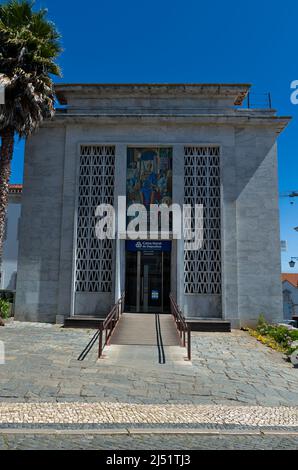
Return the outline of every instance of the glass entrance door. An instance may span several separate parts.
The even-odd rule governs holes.
[[[170,252],[145,252],[138,251],[136,252],[126,252],[126,310],[133,312],[152,313],[169,311],[170,277]]]

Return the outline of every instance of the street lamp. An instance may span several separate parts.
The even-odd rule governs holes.
[[[294,230],[298,232],[298,227],[294,227]]]
[[[289,266],[292,268],[294,268],[295,264],[295,260],[296,262],[298,259],[298,257],[291,257],[291,259],[289,263]]]

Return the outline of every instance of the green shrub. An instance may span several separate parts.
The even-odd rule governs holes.
[[[6,301],[7,300],[0,299],[0,314],[1,318],[6,319],[8,319],[10,315],[10,302]]]
[[[257,329],[262,327],[268,324],[266,323],[268,322],[266,322],[264,314],[260,314],[258,319],[257,328]]]
[[[277,325],[273,325],[266,322],[264,315],[261,314],[258,320],[256,330],[256,334],[252,335],[262,341],[263,343],[282,351],[289,355],[297,348],[292,348],[292,343],[298,339],[298,330],[290,330],[285,326]],[[261,338],[265,339],[264,342]],[[272,342],[269,342],[271,338]],[[273,346],[276,345],[276,347]]]

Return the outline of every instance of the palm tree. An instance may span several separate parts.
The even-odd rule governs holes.
[[[0,84],[5,90],[5,104],[0,106],[0,135],[1,139],[0,156],[0,265],[2,254],[6,212],[8,200],[8,186],[10,177],[15,135],[21,138],[26,138],[35,131],[44,119],[51,118],[54,114],[54,90],[51,75],[61,76],[59,67],[54,62],[61,51],[61,47],[59,41],[60,37],[53,23],[46,19],[47,9],[33,11],[33,1],[25,0],[11,0],[0,6]]]

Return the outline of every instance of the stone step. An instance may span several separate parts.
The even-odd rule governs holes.
[[[211,319],[201,318],[187,318],[186,320],[191,329],[191,331],[206,332],[231,332],[231,323],[228,321],[219,319],[209,318]]]
[[[83,316],[75,316],[69,317],[64,320],[64,328],[80,328],[97,329],[99,328],[101,324],[104,319],[103,317],[97,317],[85,315]]]
[[[193,318],[187,318],[186,320],[192,331],[211,332],[231,332],[231,322],[219,319]],[[100,325],[104,319],[104,317],[97,317],[85,315],[83,316],[75,316],[69,317],[64,320],[64,328],[81,328],[98,329]],[[134,314],[134,316],[141,315],[139,314]],[[130,314],[124,314],[126,316]],[[141,316],[138,318],[141,319]]]

